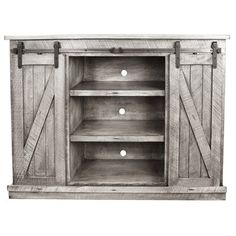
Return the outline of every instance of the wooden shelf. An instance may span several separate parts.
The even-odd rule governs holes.
[[[98,121],[83,121],[77,129],[71,136],[71,141],[74,142],[133,142],[164,142],[164,130],[165,125],[163,120],[149,121],[119,121],[103,120]]]
[[[77,171],[73,179],[69,184],[72,185],[123,185],[140,185],[138,186],[147,185],[164,185],[164,162],[159,160],[84,160],[81,166]]]
[[[99,82],[95,81],[97,82],[82,82],[77,85],[72,89],[70,91],[70,96],[165,96],[165,83],[160,81],[155,82],[151,81],[133,81],[125,82],[127,81],[117,82],[118,81],[110,82]]]

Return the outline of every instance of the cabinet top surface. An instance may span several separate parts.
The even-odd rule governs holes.
[[[48,35],[28,36],[4,36],[5,40],[39,40],[62,39],[60,40],[67,39],[118,39],[162,39],[166,40],[171,39],[177,39],[181,40],[196,39],[202,40],[211,39],[216,39],[221,40],[228,39],[231,37],[228,35],[207,35],[209,34],[201,35],[197,35],[173,34],[81,34],[77,35]]]

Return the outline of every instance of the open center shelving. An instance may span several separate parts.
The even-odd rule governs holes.
[[[69,165],[70,173],[69,185],[138,185],[136,186],[148,185],[152,186],[165,184],[165,76],[165,62],[164,57],[133,57],[70,57],[69,61],[70,105],[70,161]]]

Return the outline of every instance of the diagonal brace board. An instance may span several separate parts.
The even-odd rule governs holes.
[[[26,142],[24,148],[24,162],[23,160],[20,176],[24,176],[26,173],[28,169],[34,152],[42,130],[50,108],[52,102],[54,97],[54,75],[53,70],[52,70],[44,93],[40,103],[39,108],[36,115],[30,131]]]
[[[184,72],[181,69],[182,73],[180,73],[180,96],[184,106],[187,115],[193,131],[195,137],[205,165],[208,173],[208,177],[212,177],[211,162],[211,150],[207,140],[203,129],[195,106],[191,95],[185,78]]]

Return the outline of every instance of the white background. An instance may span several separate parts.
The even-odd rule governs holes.
[[[36,236],[51,235],[120,235],[192,235],[235,235],[236,191],[236,158],[235,154],[236,138],[236,113],[235,109],[236,99],[236,51],[235,44],[236,28],[235,24],[236,20],[234,1],[201,0],[195,1],[185,0],[171,1],[167,0],[157,1],[131,1],[127,0],[111,1],[99,0],[95,1],[87,0],[82,1],[62,0],[53,1],[47,0],[35,1],[31,0],[0,0],[0,7],[0,219],[0,235],[32,235]],[[76,34],[82,33],[113,33],[200,34],[231,34],[231,40],[227,41],[226,101],[225,146],[224,177],[224,185],[228,186],[227,201],[85,201],[63,200],[9,200],[6,186],[12,182],[11,163],[11,146],[9,66],[9,42],[3,40],[3,35]]]

